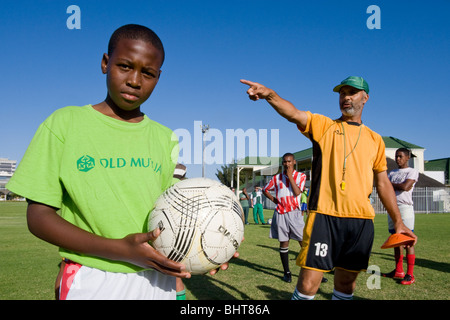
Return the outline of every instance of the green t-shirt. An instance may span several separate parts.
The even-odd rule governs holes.
[[[301,195],[301,203],[307,203],[307,197],[308,195],[306,190],[302,192]]]
[[[239,197],[240,203],[243,208],[249,207],[249,202],[247,201],[249,201],[244,193],[242,193],[244,192],[240,193]]]
[[[171,130],[151,120],[146,115],[140,123],[129,123],[106,116],[87,105],[83,107],[66,107],[56,111],[40,125],[15,173],[8,184],[8,189],[29,199],[61,209],[60,214],[66,220],[87,231],[107,238],[118,239],[132,233],[147,232],[147,223],[148,215],[160,194],[172,184],[173,174],[178,155],[178,140]],[[83,255],[60,248],[61,256],[87,266],[113,272],[135,272],[142,269],[127,263]]]

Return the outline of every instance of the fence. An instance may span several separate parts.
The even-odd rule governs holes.
[[[426,187],[424,188],[415,188],[413,191],[413,195],[414,209],[415,213],[439,213],[450,212],[450,187]],[[374,188],[370,198],[371,203],[374,208],[375,213],[387,213],[377,193],[376,188]],[[264,207],[267,209],[274,209],[275,206],[269,199],[265,198],[264,201]]]
[[[415,188],[412,195],[414,206],[414,213],[439,213],[450,212],[450,187],[425,187],[423,188]],[[387,213],[379,198],[375,187],[370,199],[376,213]]]

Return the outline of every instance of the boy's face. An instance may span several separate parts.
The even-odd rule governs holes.
[[[121,39],[110,57],[105,53],[102,60],[102,72],[107,75],[108,101],[124,111],[131,111],[137,108],[149,98],[158,81],[161,72],[162,56],[160,51],[154,48],[152,44],[141,40],[125,39]]]
[[[395,160],[399,168],[404,168],[408,167],[409,155],[406,154],[402,151],[396,151],[395,158]]]
[[[292,171],[296,163],[295,159],[291,156],[284,156],[283,159],[282,164],[285,171],[286,172],[290,171],[288,170],[291,169]]]

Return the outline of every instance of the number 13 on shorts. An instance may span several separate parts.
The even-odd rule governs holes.
[[[328,253],[328,244],[319,242],[317,242],[314,244],[315,248],[315,256],[320,257],[326,257]]]

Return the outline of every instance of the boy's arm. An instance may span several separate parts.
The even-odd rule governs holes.
[[[298,186],[296,182],[292,176],[290,176],[289,179],[289,181],[291,185],[291,187],[295,197],[299,196],[302,192],[300,188],[300,186]]]
[[[301,192],[300,186],[297,185],[297,183],[294,178],[293,175],[294,168],[292,164],[287,170],[286,174],[289,180],[294,196],[296,197],[301,194],[302,190]],[[299,175],[301,174],[299,173],[298,173]]]
[[[300,129],[304,130],[306,127],[308,118],[306,112],[299,110],[290,102],[280,97],[275,91],[264,86],[258,83],[246,80],[241,80],[240,82],[249,86],[250,87],[247,91],[248,96],[251,100],[256,101],[260,99],[265,99],[281,116],[285,118],[289,121],[295,123]]]
[[[392,219],[396,233],[403,233],[414,238],[415,239],[414,246],[417,241],[417,236],[408,228],[404,224],[401,217],[400,212],[397,205],[395,193],[391,183],[387,175],[386,171],[381,171],[383,172],[375,173],[375,183],[378,194],[382,202],[388,213]]]
[[[275,204],[278,204],[278,202],[277,198],[273,197],[268,191],[264,190],[263,189],[263,194],[270,200]]]
[[[265,196],[271,201],[275,204],[278,205],[278,199],[272,195],[269,191],[269,190],[273,190],[274,183],[274,179],[272,176],[272,178],[268,184],[264,187],[262,191]]]
[[[402,183],[392,183],[394,190],[404,191],[408,191],[412,189],[416,181],[411,179],[407,179]]]
[[[256,200],[253,195],[253,193],[251,193],[250,196],[250,203],[251,207],[253,207],[255,202],[256,202]]]
[[[45,241],[72,251],[118,261],[124,261],[147,269],[152,268],[166,274],[178,277],[186,278],[190,277],[184,266],[165,257],[150,246],[148,242],[156,239],[159,234],[159,230],[147,233],[138,233],[129,235],[121,239],[108,239],[88,232],[76,226],[65,220],[57,214],[56,209],[40,203],[30,202],[27,211],[27,217],[28,227],[31,233]]]

